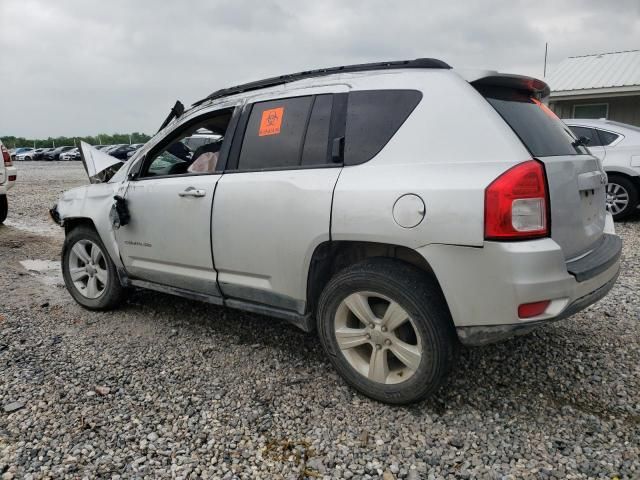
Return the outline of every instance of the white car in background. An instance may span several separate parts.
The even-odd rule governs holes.
[[[3,159],[0,163],[0,224],[3,223],[7,216],[8,210],[7,192],[14,184],[17,178],[17,173],[16,168],[13,164],[9,151],[0,140],[0,155]]]
[[[607,193],[607,208],[615,220],[620,220],[638,210],[640,194],[640,128],[635,126],[604,119],[565,119],[564,121],[578,138],[584,137],[589,140],[587,145],[592,154],[600,159],[608,176]]]

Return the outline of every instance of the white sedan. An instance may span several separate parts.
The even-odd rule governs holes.
[[[588,139],[587,146],[593,155],[597,156],[602,162],[608,176],[607,193],[607,207],[615,220],[620,220],[638,210],[640,194],[640,128],[635,126],[604,119],[565,119],[564,121],[578,138]]]

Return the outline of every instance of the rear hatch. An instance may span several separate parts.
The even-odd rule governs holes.
[[[605,198],[606,176],[598,159],[590,154],[586,147],[580,144],[569,129],[539,98],[548,93],[548,88],[544,82],[526,77],[506,76],[484,77],[472,83],[476,88],[495,109],[517,135],[534,158],[542,162],[545,167],[549,190],[551,222],[551,236],[562,248],[566,259],[572,259],[587,253],[595,247],[603,234],[606,219]]]

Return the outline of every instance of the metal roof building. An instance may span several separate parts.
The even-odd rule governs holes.
[[[551,70],[546,80],[551,87],[550,106],[561,118],[607,118],[640,126],[640,50],[625,51],[570,57],[564,60]]]

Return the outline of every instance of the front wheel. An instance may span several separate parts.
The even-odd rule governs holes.
[[[62,268],[64,280],[68,290],[75,300],[82,306],[91,310],[106,310],[114,308],[120,304],[124,297],[124,289],[120,283],[115,266],[101,240],[95,230],[86,226],[81,226],[72,230],[65,238],[62,254]]]
[[[408,264],[388,259],[372,259],[345,269],[334,277],[324,290],[319,301],[317,320],[320,340],[335,368],[349,384],[367,396],[386,403],[404,404],[421,400],[438,389],[444,381],[453,363],[457,340],[448,309],[437,285],[418,269]]]
[[[8,203],[7,196],[5,195],[0,195],[0,224],[1,224],[6,220],[8,213]]]
[[[620,220],[626,217],[636,210],[638,203],[638,190],[631,180],[625,177],[611,174],[608,178],[608,182],[606,186],[606,203],[607,209],[612,215],[614,220]]]

